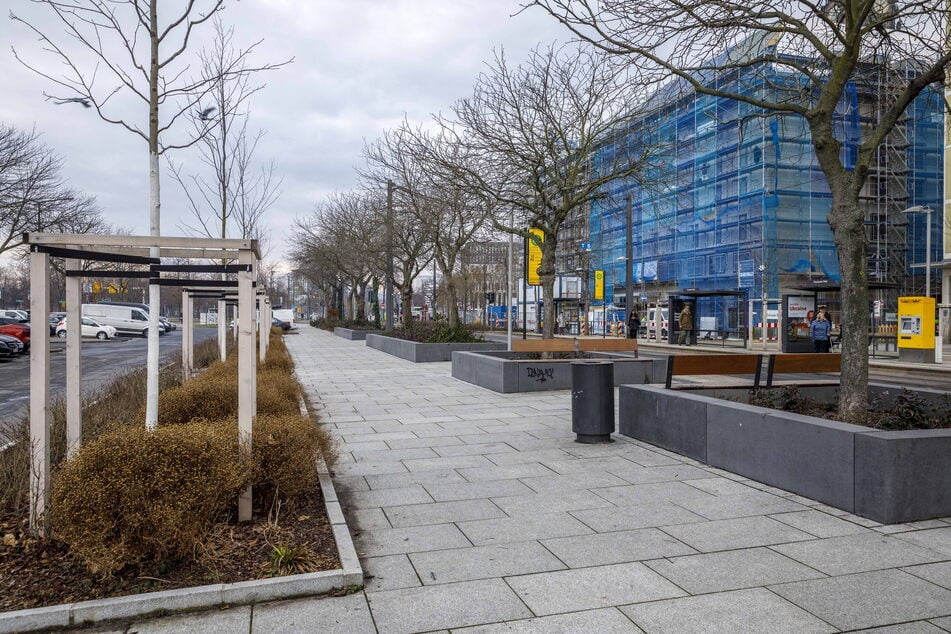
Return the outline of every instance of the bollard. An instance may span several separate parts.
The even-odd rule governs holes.
[[[572,361],[571,366],[572,390],[572,430],[576,435],[576,442],[585,443],[595,443],[612,442],[611,435],[615,430],[613,374],[614,364],[609,361]]]

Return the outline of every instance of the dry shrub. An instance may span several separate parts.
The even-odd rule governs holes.
[[[269,339],[269,346],[264,363],[260,366],[262,369],[275,370],[279,370],[289,374],[293,372],[294,365],[284,343],[283,338],[280,334],[280,329],[273,330]]]
[[[254,483],[255,495],[259,495],[266,504],[271,505],[278,500],[282,501],[295,500],[314,491],[317,486],[317,461],[321,445],[320,432],[315,423],[306,416],[296,415],[260,415],[255,419],[252,440],[252,452],[255,469]]]
[[[93,572],[111,574],[130,564],[158,566],[187,557],[214,521],[223,515],[249,481],[250,465],[239,457],[236,432],[232,426],[197,423],[161,428],[151,433],[140,427],[107,434],[83,447],[56,475],[53,481],[51,507],[54,535],[68,544]]]
[[[294,376],[278,370],[259,370],[257,376],[257,412],[259,416],[266,415],[273,415],[277,416],[299,414],[300,410],[301,390],[299,384]]]
[[[159,400],[159,422],[164,425],[186,423],[195,418],[205,418],[211,420],[218,420],[236,416],[238,392],[236,367],[226,362],[216,361],[199,375],[183,384],[160,392]],[[141,412],[144,417],[144,408]]]

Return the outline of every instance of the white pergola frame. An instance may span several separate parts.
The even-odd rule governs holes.
[[[238,331],[238,420],[240,450],[250,454],[253,423],[256,413],[255,308],[255,281],[261,257],[256,240],[85,234],[26,233],[23,240],[30,248],[31,316],[30,391],[30,527],[36,534],[45,535],[50,491],[50,401],[49,397],[50,345],[48,330],[50,256],[66,257],[66,269],[75,273],[66,277],[67,326],[66,351],[66,423],[67,457],[73,456],[80,446],[82,425],[81,396],[81,312],[83,278],[112,273],[105,271],[80,271],[83,260],[100,262],[119,261],[162,266],[160,260],[150,256],[151,249],[158,249],[159,257],[199,260],[237,261]],[[190,369],[193,354],[192,319],[183,319],[183,361],[187,358]],[[250,486],[239,498],[239,521],[251,520],[252,492]],[[148,283],[162,285],[157,272]],[[188,311],[182,314],[191,317],[191,302]],[[266,348],[266,337],[262,337],[262,347]],[[187,285],[189,281],[182,280],[179,285]]]

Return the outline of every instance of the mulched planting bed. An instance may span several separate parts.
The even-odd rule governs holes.
[[[26,528],[18,519],[7,517],[0,519],[0,531],[3,535],[3,543],[0,547],[0,611],[27,609],[66,603],[221,583],[230,583],[295,574],[332,570],[340,567],[336,545],[319,489],[297,504],[285,504],[279,510],[276,524],[261,519],[241,524],[219,523],[189,560],[157,570],[127,567],[109,578],[93,574],[56,539],[36,540],[25,537]]]

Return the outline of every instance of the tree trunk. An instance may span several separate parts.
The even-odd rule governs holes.
[[[554,339],[555,320],[554,294],[553,290],[555,279],[555,254],[557,243],[556,235],[550,235],[546,233],[542,248],[542,254],[541,263],[538,269],[539,277],[542,286],[544,307],[543,314],[543,326],[542,335],[543,339]]]
[[[366,291],[367,283],[363,282],[357,286],[357,302],[356,319],[360,321],[366,320]]]
[[[159,91],[158,86],[160,78],[159,57],[159,36],[157,12],[157,1],[152,1],[149,5],[150,60],[149,75],[149,172],[150,236],[160,237],[160,173],[159,150]],[[147,373],[145,426],[149,430],[155,430],[158,425],[159,369],[159,346],[158,319],[160,307],[160,286],[149,284],[149,320],[147,350]],[[150,251],[150,257],[156,258],[160,257],[160,249],[153,247]]]
[[[446,310],[447,319],[450,326],[454,327],[459,324],[458,297],[458,288],[452,276],[444,274],[444,279]]]
[[[412,327],[412,287],[408,289],[400,288],[401,302],[402,303],[403,319],[402,323],[404,328]]]
[[[828,219],[834,231],[841,276],[842,315],[841,319],[842,341],[842,356],[839,397],[839,415],[851,422],[864,421],[868,415],[867,409],[869,304],[868,284],[866,267],[867,241],[862,219],[862,213],[857,199],[833,203],[833,209]]]

